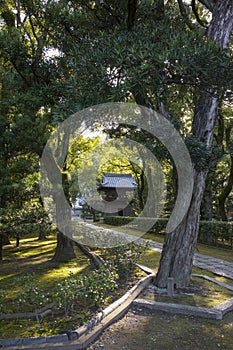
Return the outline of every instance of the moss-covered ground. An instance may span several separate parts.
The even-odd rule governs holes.
[[[220,344],[221,349],[233,350],[232,342],[233,330],[233,312],[226,315],[223,321],[210,321],[186,316],[157,313],[149,314],[141,309],[141,313],[137,311],[130,312],[128,319],[133,315],[138,319],[132,327],[126,329],[117,324],[112,334],[116,331],[116,334],[122,333],[121,341],[122,347],[111,342],[111,337],[107,348],[111,350],[118,349],[166,349],[217,349],[216,344]],[[20,290],[20,285],[16,283],[16,278],[33,272],[41,288],[46,291],[52,290],[57,283],[65,279],[70,273],[77,274],[90,272],[89,260],[76,250],[77,258],[68,263],[56,263],[51,261],[56,244],[56,238],[53,234],[43,241],[38,241],[37,237],[29,237],[21,240],[20,247],[16,248],[14,244],[4,247],[4,259],[0,264],[0,291],[7,292],[4,298],[5,304],[4,309],[9,312],[16,311],[23,312],[29,310],[17,310],[12,301]],[[73,325],[78,325],[90,317],[92,311],[87,305],[80,308],[80,313],[67,318],[63,315],[48,315],[42,322],[39,329],[37,322],[31,319],[27,320],[0,321],[0,338],[19,337],[56,334],[65,331]],[[204,292],[196,295],[187,296],[186,303],[194,305],[211,306],[228,298],[231,293],[220,287],[203,280],[195,278],[192,284],[202,286]],[[198,249],[200,253],[222,258],[232,262],[232,252],[224,249],[199,245]],[[159,265],[160,253],[147,249],[146,255],[138,262],[151,268],[156,271]],[[193,267],[193,273],[205,274],[223,282],[233,285],[233,281],[222,277],[218,277],[207,271]],[[164,236],[153,236],[153,240],[162,240]],[[198,347],[201,343],[199,337],[203,337],[203,347]],[[198,339],[195,338],[195,334],[199,334]],[[177,298],[176,302],[180,302]]]
[[[52,261],[56,245],[56,235],[50,235],[43,241],[39,241],[37,237],[30,237],[21,239],[19,247],[15,247],[14,242],[10,245],[4,247],[3,255],[4,259],[0,263],[0,314],[24,313],[33,312],[40,307],[32,302],[21,303],[20,301],[24,285],[29,282],[23,278],[33,274],[32,283],[42,292],[45,297],[41,306],[50,304],[54,299],[47,299],[47,295],[51,295],[56,287],[58,283],[62,283],[70,274],[77,275],[88,275],[92,270],[89,259],[84,256],[77,248],[75,248],[76,258],[67,263],[63,262],[59,263]],[[38,324],[36,319],[0,320],[0,338],[9,338],[59,334],[73,327],[77,327],[91,318],[98,308],[92,300],[78,304],[74,312],[70,312],[68,317],[66,317],[63,309],[52,308],[53,313],[48,315]],[[141,278],[143,274],[139,271],[136,271],[135,275],[129,278],[127,285],[119,283],[119,288],[113,291],[107,298],[106,303],[98,305],[104,307],[120,296],[131,287],[135,280]]]
[[[56,243],[56,239],[55,235],[50,235],[43,241],[39,241],[37,237],[31,237],[22,239],[18,248],[14,246],[14,241],[10,246],[5,246],[3,252],[4,260],[0,262],[0,292],[4,293],[4,300],[0,300],[2,311],[1,313],[17,313],[34,312],[36,308],[31,305],[25,304],[23,306],[19,305],[18,301],[20,297],[20,291],[23,287],[23,280],[20,281],[19,279],[29,274],[34,274],[33,278],[39,289],[43,290],[45,295],[53,290],[57,283],[62,282],[71,272],[75,275],[81,272],[88,273],[89,265],[89,260],[77,250],[76,252],[77,258],[68,263],[56,263],[51,260],[54,254]],[[79,314],[72,318],[70,317],[66,318],[62,312],[57,315],[48,315],[41,323],[39,328],[35,319],[23,319],[8,321],[4,320],[0,322],[0,338],[36,336],[56,334],[69,327],[74,323],[78,324],[88,316],[88,309],[83,308]],[[0,299],[3,298],[0,293]]]

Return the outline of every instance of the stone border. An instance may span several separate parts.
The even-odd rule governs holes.
[[[136,299],[133,303],[133,305],[141,307],[145,307],[151,309],[151,310],[167,312],[178,314],[182,314],[195,316],[205,318],[215,319],[218,320],[222,320],[222,314],[221,310],[217,310],[213,308],[209,309],[209,308],[190,306],[191,305],[176,304],[160,302],[153,301],[141,299]]]
[[[21,313],[4,314],[0,315],[0,321],[5,320],[24,319],[30,319],[32,318],[41,319],[47,315],[48,313],[52,313],[52,309],[54,305],[54,303],[51,303],[39,309],[36,309],[35,312]]]
[[[0,347],[8,349],[32,349],[39,350],[44,349],[48,350],[61,349],[73,350],[84,349],[92,343],[100,334],[105,328],[124,315],[134,300],[153,280],[156,274],[151,274],[143,278],[119,299],[95,316],[86,324],[72,331],[67,332],[66,334],[51,336],[10,339],[0,339]]]
[[[227,284],[223,282],[221,282],[213,278],[206,275],[194,274],[191,275],[194,277],[196,277],[205,279],[214,283],[223,287],[232,291],[233,291],[233,284],[232,286]],[[225,278],[227,277],[221,276]]]
[[[233,310],[233,298],[227,300],[220,304],[216,306],[211,308],[191,306],[189,305],[178,304],[159,302],[141,299],[134,300],[133,305],[141,307],[145,307],[154,310],[168,312],[178,314],[183,314],[195,316],[210,319],[222,320],[225,314]],[[233,291],[233,286],[227,284],[205,275],[194,274],[191,276],[205,279],[228,289]]]
[[[136,299],[139,294],[153,281],[155,274],[149,269],[140,265],[136,265],[150,275],[143,278],[139,281],[123,296],[119,299],[100,312],[84,325],[74,330],[70,331],[65,334],[51,336],[10,339],[0,339],[0,347],[13,350],[20,349],[31,350],[29,349],[40,350],[44,349],[47,350],[64,350],[62,349],[73,350],[86,349],[102,332],[107,327],[126,313],[131,304],[142,307],[146,307],[153,310],[190,315],[211,319],[221,320],[225,314],[233,310],[233,298],[230,299],[212,308],[198,307],[186,305],[149,301],[142,299]],[[208,276],[194,274],[191,276],[203,278],[233,291],[233,286],[218,281]]]

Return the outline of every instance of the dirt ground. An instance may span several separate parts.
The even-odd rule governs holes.
[[[133,307],[121,320],[112,325],[104,331],[98,340],[87,349],[92,350],[171,350],[175,349],[184,350],[213,350],[218,349],[233,350],[233,312],[227,314],[222,321],[210,320],[190,316],[180,315],[175,315],[167,313],[150,311],[143,308]]]

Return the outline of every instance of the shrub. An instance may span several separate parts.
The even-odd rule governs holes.
[[[60,308],[64,310],[66,317],[67,317],[74,311],[75,307],[78,303],[91,304],[97,304],[105,302],[108,297],[108,293],[113,290],[117,288],[117,284],[118,276],[115,269],[112,265],[105,263],[100,269],[92,271],[87,275],[80,275],[76,276],[71,274],[62,282],[57,284],[53,297],[54,301],[58,308]]]
[[[148,243],[136,243],[132,242],[127,244],[111,248],[107,248],[102,251],[103,255],[105,259],[109,260],[113,264],[116,269],[120,279],[124,284],[128,279],[132,272],[133,273],[135,268],[135,264],[145,252],[148,247]]]
[[[133,219],[132,217],[116,216],[106,216],[104,219],[104,221],[105,223],[110,225],[117,226],[125,225],[131,222]]]
[[[205,243],[210,243],[217,244],[220,240],[224,246],[226,240],[232,247],[233,232],[233,227],[232,223],[220,221],[202,221],[200,222],[199,233],[199,241]]]
[[[38,286],[38,281],[36,280],[36,276],[33,272],[32,274],[27,274],[23,276],[20,276],[15,278],[15,282],[19,287],[20,291],[20,295],[19,296],[13,303],[17,305],[19,311],[22,306],[26,304],[30,311],[31,311],[31,307],[35,309],[43,306],[47,304],[50,300],[49,296],[45,294],[43,290],[41,290]]]

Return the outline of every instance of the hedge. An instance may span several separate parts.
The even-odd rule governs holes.
[[[213,221],[200,221],[198,241],[204,243],[218,245],[220,244],[229,246],[230,245],[233,250],[233,222]],[[140,228],[143,228],[145,224],[145,220],[156,220],[153,218],[138,218],[119,216],[106,216],[103,221],[107,224],[115,226],[122,226],[126,225],[129,227],[140,230]],[[158,218],[153,225],[149,232],[159,234],[164,234],[166,230],[166,226],[169,220],[165,218]]]
[[[140,231],[141,230],[143,231],[145,226],[145,222],[146,220],[147,224],[150,219],[152,223],[156,220],[154,219],[156,218],[151,218],[141,217],[143,218],[138,217],[134,217],[114,216],[107,216],[103,219],[105,223],[110,225],[117,226],[127,225],[127,226],[135,229]],[[150,230],[150,232],[162,233],[164,232],[165,233],[167,222],[168,224],[168,219],[160,218],[159,219],[155,219],[158,220],[155,222]]]
[[[199,241],[203,243],[206,243],[218,245],[221,241],[222,245],[225,245],[227,242],[227,245],[230,245],[232,249],[233,247],[233,223],[231,222],[215,221],[200,221],[199,234]]]

